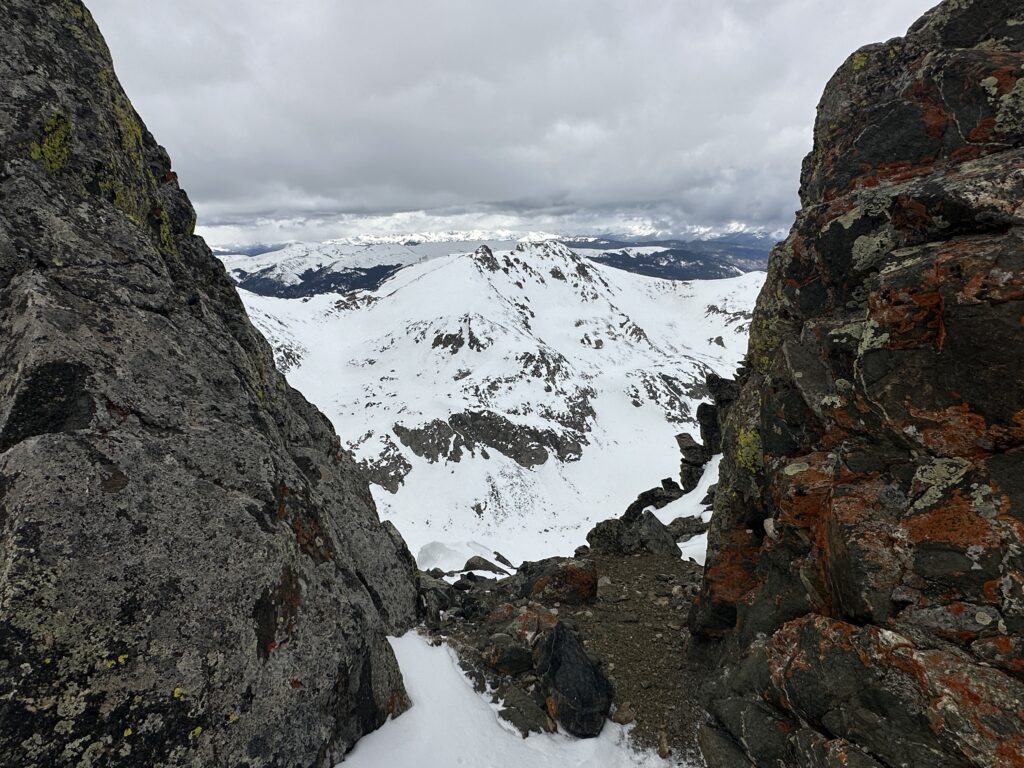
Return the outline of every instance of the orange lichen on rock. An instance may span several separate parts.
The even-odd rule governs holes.
[[[979,515],[972,507],[970,500],[964,497],[960,490],[956,489],[946,501],[936,508],[906,518],[902,523],[912,542],[948,543],[964,549],[974,546],[992,547],[999,546],[1000,541],[989,521]]]
[[[1013,425],[989,424],[984,417],[974,411],[965,403],[936,411],[931,411],[911,406],[908,410],[916,421],[924,445],[930,450],[943,457],[982,458],[999,449],[1005,449],[1024,441],[1024,412],[1015,413]]]
[[[738,529],[729,532],[730,540],[728,547],[731,556],[709,564],[705,572],[705,585],[709,598],[717,602],[736,603],[759,583],[754,571],[754,566],[760,545],[758,538],[751,532]]]
[[[569,563],[553,573],[542,577],[535,582],[529,595],[534,598],[544,595],[549,595],[559,600],[575,604],[581,604],[593,600],[597,594],[597,571],[593,568],[585,568]]]
[[[885,287],[880,291],[871,295],[870,316],[887,335],[888,339],[884,346],[889,349],[910,349],[932,345],[941,353],[944,344],[946,332],[944,319],[945,298],[940,291],[911,292]]]

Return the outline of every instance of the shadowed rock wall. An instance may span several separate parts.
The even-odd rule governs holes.
[[[915,24],[906,37],[859,50],[834,75],[819,106],[813,150],[802,167],[802,209],[788,239],[773,251],[766,285],[759,299],[740,393],[725,421],[723,460],[702,595],[691,619],[696,635],[721,644],[721,674],[708,699],[714,722],[703,733],[703,748],[711,766],[1024,766],[1024,281],[1024,5],[1018,0],[947,0]]]
[[[409,704],[385,632],[401,631],[414,621],[413,563],[395,529],[379,522],[368,490],[326,419],[276,373],[269,347],[251,325],[224,269],[194,232],[195,216],[166,155],[143,125],[117,82],[106,47],[88,11],[76,0],[0,0],[0,439],[0,764],[14,766],[331,766],[363,734]]]

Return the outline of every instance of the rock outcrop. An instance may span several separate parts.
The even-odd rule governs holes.
[[[594,551],[609,554],[627,555],[643,553],[647,553],[678,557],[679,551],[674,536],[664,524],[649,509],[632,518],[615,518],[599,522],[586,536],[589,547]]]
[[[253,328],[224,269],[194,232],[195,216],[165,153],[142,124],[116,80],[106,46],[89,13],[78,1],[5,0],[0,7],[0,149],[0,755],[0,764],[12,766],[318,766],[336,763],[358,738],[409,704],[386,635],[415,621],[414,567],[397,531],[379,522],[367,487],[325,418],[275,371],[270,348]]]
[[[724,454],[702,593],[691,622],[697,636],[721,642],[721,673],[708,698],[713,720],[701,739],[710,766],[1024,766],[1024,354],[1024,7],[1018,0],[947,0],[916,23],[905,38],[860,49],[834,75],[819,107],[813,151],[803,166],[800,213],[788,239],[774,250],[752,327],[747,369],[724,423]]]

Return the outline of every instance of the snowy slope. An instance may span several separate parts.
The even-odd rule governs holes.
[[[562,734],[536,735],[524,739],[496,716],[496,708],[473,690],[472,684],[460,671],[453,651],[445,646],[431,647],[428,640],[410,631],[403,638],[391,639],[413,706],[408,712],[361,739],[339,768],[561,768],[665,768],[678,764],[661,759],[655,754],[634,751],[628,740],[628,728],[607,722],[599,737],[592,739],[576,739]]]
[[[677,432],[697,433],[694,416],[708,370],[731,376],[745,350],[748,315],[764,277],[763,273],[688,283],[649,278],[594,264],[554,241],[423,258],[401,269],[375,290],[286,300],[240,292],[254,322],[270,340],[291,383],[325,411],[376,483],[372,489],[382,515],[395,521],[423,568],[461,566],[468,554],[500,552],[514,561],[572,552],[596,521],[621,514],[637,493],[678,474]]]

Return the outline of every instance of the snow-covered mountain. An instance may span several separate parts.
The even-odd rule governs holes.
[[[287,299],[240,291],[252,319],[274,345],[278,363],[291,382],[327,414],[370,475],[380,514],[395,521],[422,566],[459,567],[469,554],[499,551],[514,561],[573,551],[596,521],[621,514],[638,493],[679,472],[675,435],[683,430],[696,434],[695,407],[706,396],[703,381],[708,370],[730,376],[745,351],[748,316],[765,275],[752,272],[729,279],[689,282],[654,279],[593,263],[555,240],[434,255],[389,251],[406,262],[376,288]],[[314,254],[296,251],[272,266],[286,274]],[[365,252],[352,253],[352,268],[372,269]]]
[[[517,238],[510,232],[496,231],[472,238],[472,233],[453,232],[428,235],[349,238],[316,243],[295,243],[219,254],[240,287],[257,294],[282,298],[301,298],[329,292],[343,293],[354,290],[373,290],[401,268],[421,261],[455,253],[471,253],[482,243],[495,251],[511,249],[518,243],[544,242],[554,240],[564,243],[579,255],[596,262],[638,274],[676,280],[718,279],[764,269],[773,239],[762,233],[738,233],[703,239],[655,241],[589,237],[557,238],[546,233],[531,232]]]
[[[480,241],[451,241],[442,239],[434,241],[370,242],[347,240],[335,240],[318,243],[295,243],[255,255],[235,254],[222,254],[220,258],[241,288],[256,294],[286,298],[299,298],[334,292],[343,293],[355,290],[372,290],[404,266],[440,256],[461,252],[472,252]],[[492,247],[513,246],[516,241],[485,241]]]

